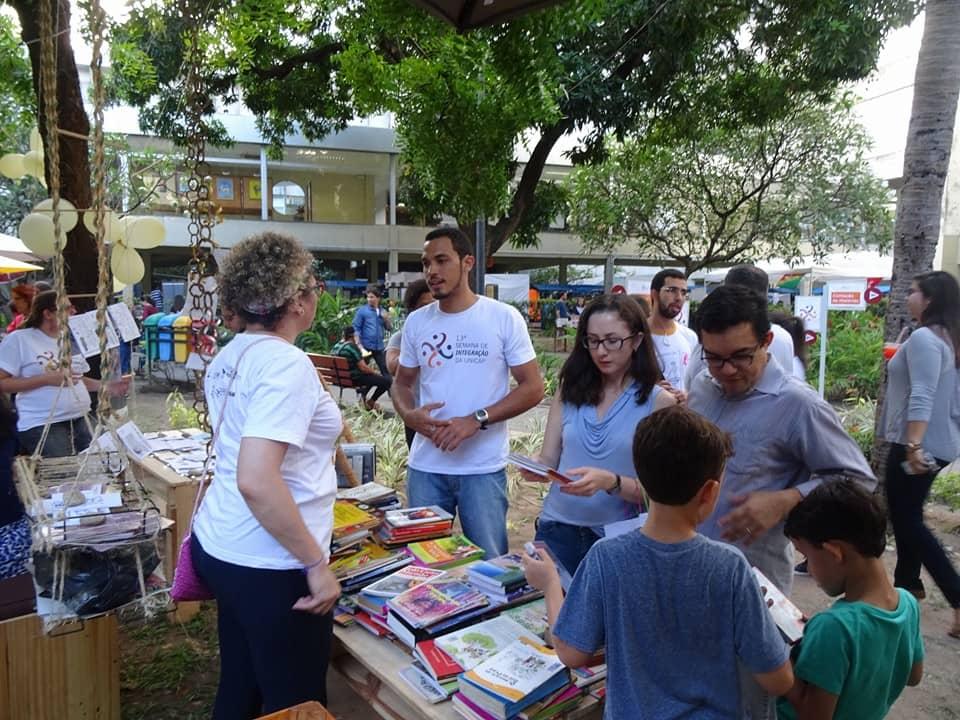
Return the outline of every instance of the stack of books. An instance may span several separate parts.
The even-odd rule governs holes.
[[[380,520],[372,514],[362,509],[352,502],[337,499],[334,506],[334,520],[331,545],[331,557],[340,557],[351,552],[371,535],[371,529],[375,528],[380,524]]]
[[[564,689],[570,684],[568,672],[552,650],[526,637],[521,637],[500,652],[460,675],[458,683],[459,691],[453,697],[454,707],[463,717],[484,720],[506,720],[516,717],[527,708]]]
[[[383,523],[377,533],[378,542],[386,546],[403,545],[424,540],[449,536],[453,522],[453,516],[438,506],[428,506],[391,510],[385,511]]]
[[[391,509],[399,506],[399,499],[394,489],[376,482],[369,482],[357,486],[340,489],[337,494],[337,499],[349,501],[367,506],[375,511]]]
[[[414,658],[431,677],[446,690],[449,689],[451,694],[457,690],[458,676],[465,670],[451,656],[436,646],[436,639],[428,639],[416,643],[413,652]]]
[[[472,669],[487,659],[502,651],[519,638],[524,637],[535,643],[542,643],[542,639],[532,634],[512,619],[501,616],[483,621],[460,630],[436,638],[436,646],[442,650],[452,658],[466,671]]]
[[[492,601],[503,604],[537,592],[527,584],[520,555],[515,553],[509,553],[498,557],[473,563],[469,566],[468,579],[472,584],[490,597]]]
[[[331,560],[330,568],[340,581],[342,590],[345,593],[357,591],[410,563],[412,558],[403,551],[393,551],[383,548],[368,540],[364,542],[355,550],[346,555]]]
[[[389,599],[415,587],[445,574],[446,571],[412,565],[408,565],[365,587],[354,596],[358,609],[356,619],[362,626],[378,635],[382,635],[389,631],[387,624],[387,603]]]
[[[406,591],[387,601],[387,624],[397,638],[411,648],[415,647],[416,643],[438,633],[439,628],[455,629],[459,623],[475,617],[475,612],[485,610],[489,601],[485,595],[476,589],[460,574],[447,574]]]
[[[411,543],[407,547],[408,552],[412,555],[416,564],[432,568],[448,569],[483,558],[484,554],[483,549],[473,543],[462,534],[457,534],[452,536],[431,540]]]

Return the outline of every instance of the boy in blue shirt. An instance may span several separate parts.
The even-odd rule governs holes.
[[[911,592],[894,588],[880,558],[886,545],[886,518],[878,499],[852,480],[846,479],[818,486],[787,517],[784,532],[807,558],[809,573],[829,596],[844,596],[808,622],[795,658],[796,686],[777,704],[780,719],[878,720],[884,718],[905,685],[917,685],[922,677],[924,649],[919,626],[919,608]]]
[[[730,437],[708,421],[681,405],[655,412],[637,425],[633,443],[633,457],[638,479],[648,494],[650,505],[647,521],[640,530],[596,543],[581,562],[565,600],[555,566],[549,558],[524,558],[528,582],[544,591],[554,644],[560,659],[571,668],[584,665],[598,649],[605,647],[607,670],[606,718],[669,720],[673,718],[724,719],[741,716],[737,662],[748,668],[762,687],[773,696],[785,693],[794,684],[787,648],[771,618],[748,563],[737,548],[701,537],[695,529],[714,510],[725,463],[731,452]]]

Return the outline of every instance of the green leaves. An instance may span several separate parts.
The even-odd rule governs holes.
[[[636,241],[640,257],[673,261],[690,272],[719,263],[775,258],[799,259],[801,255],[821,257],[834,248],[859,248],[868,245],[886,248],[891,240],[892,220],[887,191],[870,171],[863,156],[868,143],[863,129],[856,123],[847,97],[824,107],[808,96],[780,120],[733,131],[718,127],[704,131],[697,139],[676,138],[670,129],[655,128],[645,137],[611,145],[610,157],[599,165],[576,169],[569,179],[572,225],[589,247],[609,248],[629,238]]]

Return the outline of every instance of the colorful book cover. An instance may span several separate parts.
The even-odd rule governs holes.
[[[421,696],[433,704],[445,701],[448,697],[446,692],[431,677],[414,666],[410,665],[400,670],[399,675],[403,679]]]
[[[457,692],[452,697],[452,701],[454,708],[460,715],[468,720],[499,720],[498,717],[476,703],[461,692]]]
[[[440,637],[436,639],[436,645],[450,656],[466,670],[472,669],[488,658],[500,652],[521,637],[525,637],[535,642],[541,642],[541,638],[534,635],[510,618],[500,616]]]
[[[528,603],[504,610],[501,615],[510,618],[534,635],[544,639],[549,625],[547,616],[545,600],[541,598]]]
[[[475,563],[470,568],[471,580],[475,575],[480,582],[491,581],[497,585],[508,587],[525,583],[525,577],[521,558],[519,554],[509,553],[498,557]]]
[[[565,670],[565,666],[560,661],[554,651],[526,637],[521,637],[503,650],[462,675],[461,681],[465,680],[476,687],[508,704],[517,703],[544,686]]]
[[[410,565],[364,588],[363,594],[376,597],[391,598],[426,582],[437,578],[445,574],[444,570],[413,565]]]
[[[384,518],[387,523],[396,528],[413,526],[454,520],[453,516],[438,506],[423,506],[387,511]]]
[[[461,534],[434,540],[412,543],[407,548],[420,563],[429,567],[451,567],[481,558],[485,555],[483,550]]]
[[[434,639],[417,642],[414,651],[414,655],[424,666],[431,675],[438,680],[454,678],[463,671],[463,667],[441,649],[437,647]]]
[[[479,598],[486,604],[486,599],[482,594],[474,592],[473,596],[460,591],[459,586],[451,585],[445,587],[449,594],[432,583],[424,583],[389,600],[389,607],[411,623],[415,627],[424,627],[469,609],[480,603]]]
[[[353,487],[338,490],[337,495],[337,500],[348,500],[365,503],[384,498],[388,498],[394,495],[396,491],[391,488],[375,482],[369,482]]]
[[[362,544],[357,551],[348,555],[338,558],[330,563],[330,568],[338,578],[342,579],[354,575],[369,571],[396,560],[402,553],[385,549],[374,543],[369,541]]]
[[[374,527],[379,524],[379,520],[374,516],[358,507],[354,503],[338,500],[334,503],[334,517],[333,532],[334,536],[339,536],[358,529]]]

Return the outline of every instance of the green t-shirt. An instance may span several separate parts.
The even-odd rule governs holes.
[[[360,349],[355,343],[344,341],[340,341],[334,345],[331,350],[332,354],[347,358],[350,369],[351,377],[354,382],[358,381],[363,373],[359,369],[358,364],[362,358],[362,354]]]
[[[810,619],[794,660],[795,676],[839,697],[833,720],[879,720],[885,717],[906,684],[913,665],[924,658],[924,648],[920,632],[919,609],[916,599],[907,591],[898,588],[900,600],[896,610],[888,611],[866,603],[839,600],[833,606]],[[796,720],[796,711],[786,700],[782,698],[778,701],[778,718]]]

